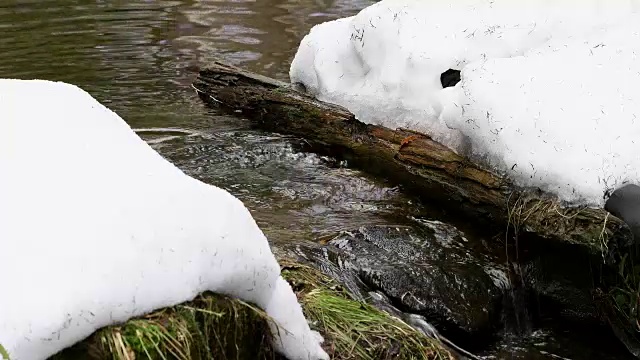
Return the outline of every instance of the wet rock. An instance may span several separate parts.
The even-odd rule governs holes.
[[[640,341],[634,328],[626,327],[632,331],[625,332],[616,321],[622,318],[615,313],[616,305],[611,301],[611,296],[606,290],[616,269],[612,269],[610,264],[603,264],[603,257],[591,253],[578,246],[554,243],[544,239],[524,237],[519,246],[528,250],[521,257],[519,266],[514,266],[514,287],[522,286],[528,294],[519,307],[526,307],[528,318],[535,329],[554,327],[553,334],[561,336],[557,328],[564,327],[563,333],[572,334],[570,339],[554,339],[571,345],[581,341],[585,344],[596,343],[602,354],[589,357],[595,359],[615,358],[623,359],[630,358],[622,350],[621,343],[626,345],[630,353],[640,358]],[[569,349],[568,354],[576,354],[580,352],[576,349]],[[523,338],[536,335],[537,330]],[[562,349],[558,349],[556,354],[562,353]]]
[[[591,276],[584,276],[584,270],[581,277],[566,271],[552,271],[559,266],[549,263],[549,258],[540,258],[526,264],[523,268],[523,280],[528,288],[535,294],[538,307],[544,308],[547,313],[555,313],[554,315],[559,316],[571,321],[578,321],[599,323],[601,320],[594,300]],[[575,267],[581,270],[585,268]]]
[[[530,290],[532,296],[529,300],[530,304],[539,309],[547,315],[557,317],[567,321],[598,324],[602,324],[603,320],[594,297],[596,289],[603,287],[608,267],[602,263],[602,257],[591,254],[578,246],[557,244],[544,239],[522,237],[520,245],[528,250],[520,254],[519,265],[514,272],[515,282],[521,282],[523,286]]]
[[[487,335],[492,333],[499,317],[499,308],[503,287],[507,285],[506,278],[500,270],[487,259],[470,251],[466,245],[467,240],[455,227],[439,222],[426,222],[416,226],[367,226],[351,232],[344,232],[332,239],[324,246],[310,247],[298,245],[297,251],[321,267],[325,272],[340,280],[350,291],[358,293],[363,298],[370,299],[369,291],[377,291],[387,297],[392,305],[403,312],[422,315],[442,333],[456,338]]]
[[[390,299],[384,294],[379,291],[372,291],[367,294],[369,295],[368,300],[374,306],[396,317],[401,319],[406,323],[413,327],[427,336],[434,338],[440,338],[438,331],[421,315],[406,313],[401,311],[391,304]]]

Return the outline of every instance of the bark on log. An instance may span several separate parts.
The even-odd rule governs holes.
[[[364,124],[356,119],[352,113],[342,107],[322,102],[295,90],[288,84],[221,63],[216,62],[200,72],[193,85],[202,100],[209,105],[241,113],[261,128],[285,134],[295,135],[328,148],[338,148],[351,164],[365,171],[384,176],[414,191],[421,197],[464,214],[486,226],[488,221],[503,228],[510,225],[545,238],[586,246],[590,252],[612,256],[614,248],[631,244],[632,236],[626,224],[604,210],[584,207],[563,207],[552,195],[517,188],[508,179],[469,161],[423,134],[401,129],[392,130],[381,126]],[[406,143],[402,141],[411,136],[412,141]]]

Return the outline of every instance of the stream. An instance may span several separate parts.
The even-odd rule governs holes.
[[[217,59],[284,81],[299,41],[314,24],[355,14],[373,0],[222,0],[214,1],[174,0],[109,1],[105,0],[0,0],[0,77],[57,80],[78,84],[125,119],[145,140],[189,175],[223,188],[242,199],[277,250],[306,248],[305,255],[328,259],[317,243],[330,243],[337,251],[347,249],[357,257],[350,260],[356,278],[372,288],[379,287],[402,312],[411,310],[413,305],[388,289],[386,273],[375,272],[382,268],[397,272],[396,277],[415,274],[405,282],[416,293],[427,291],[424,278],[455,273],[444,290],[437,279],[428,284],[437,292],[462,294],[463,302],[484,301],[501,304],[495,314],[478,316],[482,325],[463,319],[455,321],[457,309],[445,299],[443,306],[455,314],[446,319],[483,332],[486,324],[499,327],[496,337],[479,340],[465,339],[453,330],[444,334],[486,358],[509,359],[624,359],[631,358],[605,327],[586,327],[559,319],[556,314],[539,309],[535,318],[517,315],[530,306],[529,297],[511,289],[503,247],[488,233],[407,194],[400,187],[350,168],[345,160],[306,152],[306,141],[253,129],[248,121],[204,107],[190,86],[199,68]],[[373,251],[387,251],[390,256],[371,263],[358,256],[381,256]],[[437,309],[427,306],[423,313],[437,318]],[[490,290],[476,284],[485,280]],[[477,300],[465,299],[466,290]]]

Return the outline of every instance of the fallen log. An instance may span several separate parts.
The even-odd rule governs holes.
[[[354,166],[368,172],[383,176],[411,190],[422,198],[458,212],[483,225],[491,224],[533,234],[548,239],[584,246],[593,254],[603,255],[606,260],[615,258],[614,248],[625,247],[632,243],[632,235],[625,223],[603,209],[563,206],[553,195],[517,187],[507,178],[471,162],[426,135],[402,129],[395,130],[358,121],[352,113],[342,107],[326,103],[295,90],[292,85],[217,62],[200,72],[193,85],[202,100],[209,105],[240,113],[262,129],[298,136],[320,147],[335,149]]]

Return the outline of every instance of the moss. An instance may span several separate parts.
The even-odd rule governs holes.
[[[239,300],[209,293],[198,296],[194,301],[161,310],[118,326],[111,326],[100,330],[84,341],[54,356],[54,360],[79,359],[108,359],[112,360],[165,359],[185,360],[190,359],[231,359],[238,360],[283,359],[271,349],[268,326],[269,317],[259,308]],[[298,296],[308,319],[325,337],[325,348],[333,360],[360,359],[451,359],[450,353],[434,340],[425,336],[400,320],[369,305],[356,301],[337,283],[311,267],[288,261],[281,261],[284,276],[292,285]]]
[[[10,358],[5,348],[0,343],[0,357],[4,360],[10,360]]]

